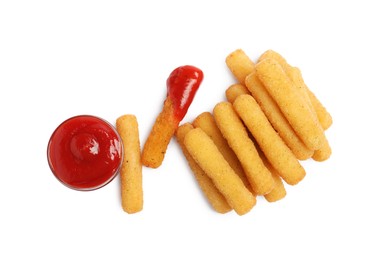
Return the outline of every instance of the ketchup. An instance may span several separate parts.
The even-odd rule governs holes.
[[[167,80],[167,92],[173,103],[174,113],[175,118],[180,122],[186,114],[189,107],[192,102],[195,95],[203,79],[203,72],[199,69],[193,66],[187,65],[176,68],[170,75]]]
[[[122,159],[122,147],[120,138],[114,127],[104,120],[97,117],[86,115],[69,118],[58,126],[50,138],[47,151],[49,165],[52,171],[58,180],[68,187],[78,190],[92,190],[100,188],[110,182],[118,174]]]

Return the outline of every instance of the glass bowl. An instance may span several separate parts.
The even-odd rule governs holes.
[[[114,179],[119,172],[122,163],[123,153],[123,148],[121,139],[114,126],[102,118],[90,115],[79,115],[70,118],[61,123],[52,134],[49,140],[47,148],[47,159],[51,170],[56,178],[63,184],[68,187],[76,190],[85,191],[96,190],[106,185]]]

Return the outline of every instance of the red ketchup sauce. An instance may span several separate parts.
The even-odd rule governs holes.
[[[179,123],[183,119],[186,114],[189,107],[192,102],[195,95],[203,79],[203,72],[199,69],[193,66],[187,65],[176,68],[170,75],[167,80],[167,94],[171,99],[173,103],[174,109],[174,114]]]
[[[65,185],[70,188],[78,190],[92,190],[97,189],[109,183],[117,174],[121,165],[122,157],[122,147],[120,138],[114,127],[104,120],[97,117],[86,115],[69,118],[58,126],[51,136],[48,145],[47,154],[49,165],[56,178]]]

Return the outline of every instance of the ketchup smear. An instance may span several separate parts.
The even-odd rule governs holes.
[[[187,65],[176,68],[170,75],[167,80],[167,93],[173,102],[175,118],[180,122],[186,114],[189,107],[192,102],[195,95],[203,79],[203,72],[199,69],[193,66]]]
[[[110,182],[117,174],[121,165],[122,157],[122,147],[120,138],[114,127],[104,120],[97,117],[86,115],[69,118],[58,126],[52,135],[49,141],[47,153],[49,165],[56,178],[69,188],[80,190],[92,190],[100,188]]]

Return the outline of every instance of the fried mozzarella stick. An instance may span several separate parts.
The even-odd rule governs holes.
[[[257,77],[255,73],[252,73],[246,78],[245,82],[246,86],[252,94],[252,95],[258,103],[268,119],[274,128],[287,145],[291,150],[298,160],[305,160],[309,158],[313,155],[313,150],[308,149],[304,143],[300,139],[296,134],[290,124],[285,117],[281,111],[277,104],[269,94],[265,87]]]
[[[291,151],[276,132],[259,106],[253,97],[249,95],[241,95],[236,100],[233,105],[236,111],[257,142],[260,148],[270,163],[287,183],[294,186],[304,178],[306,174],[304,169]]]
[[[190,123],[186,123],[180,126],[179,126],[176,132],[176,138],[178,142],[197,181],[200,187],[208,201],[215,211],[219,213],[226,213],[232,210],[225,198],[219,191],[216,187],[211,179],[206,174],[196,162],[189,153],[187,149],[184,144],[184,139],[188,132],[194,129]]]
[[[268,192],[270,193],[264,195],[265,199],[269,202],[275,202],[282,199],[286,196],[287,193],[282,180],[280,176],[277,171],[276,171],[265,157],[264,158],[262,157],[264,163],[269,170],[272,174],[273,180],[274,178],[275,185],[271,192]]]
[[[257,75],[266,88],[268,92],[276,102],[286,118],[289,122],[296,133],[310,150],[317,150],[322,147],[326,139],[324,133],[323,129],[320,124],[311,112],[309,107],[302,96],[277,61],[270,59],[264,59],[255,66]]]
[[[193,125],[197,128],[201,128],[213,141],[223,156],[227,161],[235,172],[241,179],[246,187],[253,193],[253,191],[240,162],[239,161],[236,155],[230,147],[217,126],[215,120],[210,112],[205,112],[196,117],[197,118],[193,121]]]
[[[231,103],[227,102],[221,102],[214,107],[213,114],[218,127],[230,146],[237,156],[247,176],[248,181],[249,181],[254,192],[259,195],[263,195],[268,193],[274,188],[274,182],[270,172],[263,163],[255,147],[253,142],[249,137],[243,123],[234,110]]]
[[[332,117],[320,101],[311,90],[307,88],[307,91],[312,104],[316,112],[318,119],[322,126],[324,130],[326,130],[332,125],[333,121]]]
[[[245,53],[242,49],[238,49],[230,53],[226,58],[226,64],[239,83],[243,85],[246,77],[248,75],[254,70],[254,64],[250,59]]]
[[[311,91],[304,82],[303,78],[299,69],[288,64],[286,60],[283,56],[276,52],[272,50],[268,50],[260,56],[259,61],[266,59],[273,59],[277,61],[282,67],[290,78],[291,78],[296,85],[297,82],[298,87],[300,87],[305,94],[302,94],[306,97],[308,97],[310,103],[309,106],[311,106],[316,114],[320,123],[325,131],[327,129],[332,125],[332,118],[330,114],[315,95]]]
[[[231,103],[235,102],[234,101],[239,95],[244,94],[250,94],[249,90],[243,85],[241,84],[233,84],[227,88],[226,92],[225,92],[227,100]]]
[[[121,179],[121,189],[122,207],[125,212],[130,213],[136,213],[142,210],[143,206],[143,198],[142,175],[142,167],[140,154],[140,147],[138,125],[135,115],[123,115],[116,120],[116,124],[117,130],[122,140],[124,152],[122,167],[120,171]]]
[[[315,151],[312,157],[315,161],[319,161],[319,162],[327,160],[331,156],[332,152],[331,148],[327,139],[326,139],[321,148]]]
[[[275,202],[282,199],[286,196],[286,190],[284,186],[284,184],[280,175],[273,167],[267,159],[264,154],[260,148],[260,147],[253,136],[250,136],[253,141],[258,152],[260,157],[265,165],[271,173],[275,184],[272,190],[268,193],[264,195],[265,199],[269,202]]]
[[[143,165],[153,168],[159,167],[163,162],[167,148],[171,139],[178,127],[180,123],[185,116],[203,79],[203,73],[199,68],[188,65],[181,66],[172,71],[167,80],[167,95],[162,110],[157,117],[150,133],[144,145],[141,158]]]
[[[324,130],[328,129],[332,123],[332,117],[316,97],[310,90],[306,85],[303,79],[301,72],[297,67],[293,67],[289,65],[282,55],[272,50],[269,50],[260,56],[259,60],[270,58],[276,60],[281,66],[287,75],[291,80],[294,84],[306,102],[309,107],[312,114],[316,119],[320,123]],[[317,149],[313,154],[312,158],[317,161],[322,161],[327,160],[330,156],[332,152],[329,144],[326,139],[321,148]]]
[[[308,101],[308,104],[312,112],[314,117],[318,120],[323,128],[323,129],[327,129],[331,124],[332,123],[332,119],[330,116],[330,114],[324,113],[320,113],[320,118],[319,118],[317,109],[321,112],[321,108],[322,106],[319,108],[316,109],[313,105],[309,96],[309,93],[313,94],[312,93],[306,86],[302,78],[302,77],[301,73],[299,69],[295,67],[291,67],[290,69],[290,73],[292,80],[297,83],[296,84],[304,98]],[[327,160],[330,156],[332,152],[329,144],[327,139],[325,139],[325,141],[320,149],[316,150],[313,155],[312,158],[317,161],[322,161]],[[326,121],[330,119],[330,121]]]
[[[224,195],[229,205],[235,210],[237,214],[242,215],[250,211],[256,203],[256,199],[248,189],[244,185],[242,181],[233,170],[221,154],[216,146],[209,136],[199,128],[195,128],[187,133],[184,140],[185,147],[198,164],[211,179],[220,192]]]

